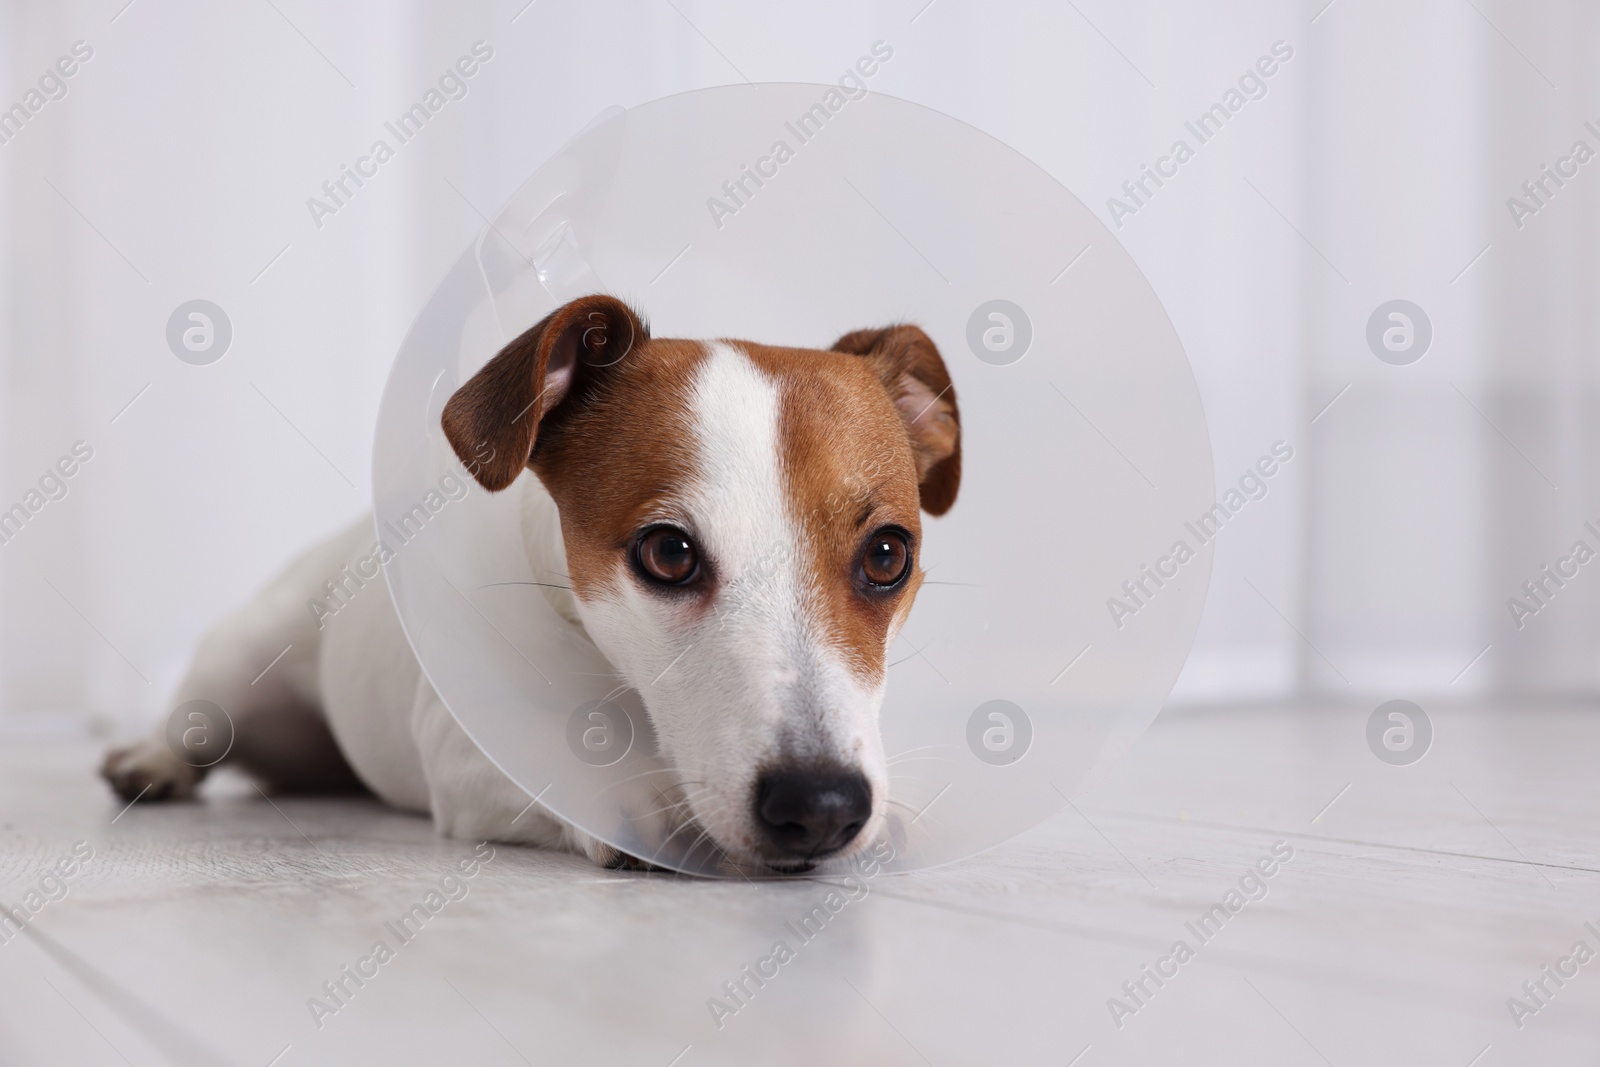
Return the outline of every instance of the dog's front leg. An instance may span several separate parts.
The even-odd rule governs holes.
[[[428,786],[431,812],[436,830],[446,836],[466,840],[484,840],[564,850],[586,855],[595,864],[612,869],[637,869],[647,866],[552,815],[496,767],[463,730],[424,676],[419,679],[410,722]]]

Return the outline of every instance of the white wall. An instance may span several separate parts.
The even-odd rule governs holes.
[[[1191,700],[1595,691],[1600,581],[1588,568],[1518,632],[1504,603],[1539,566],[1562,554],[1594,517],[1595,223],[1600,164],[1586,167],[1519,231],[1504,199],[1588,132],[1598,18],[1575,4],[1533,13],[1508,3],[1239,3],[1220,10],[1105,1],[1000,5],[963,0],[767,5],[687,1],[320,5],[300,0],[220,6],[186,0],[0,4],[0,106],[10,106],[78,39],[95,54],[0,153],[0,507],[8,507],[78,439],[95,457],[0,553],[0,715],[154,717],[200,631],[301,547],[365,507],[375,405],[395,346],[444,269],[526,175],[603,108],[740,79],[829,81],[880,37],[897,51],[872,88],[927,104],[988,131],[1034,159],[1097,211],[1280,39],[1295,51],[1253,100],[1117,233],[1154,284],[1186,345],[1207,405],[1219,484],[1230,482],[1280,438],[1297,451],[1270,491],[1220,538],[1209,608],[1178,697]],[[319,229],[304,202],[479,38],[496,52],[458,100]],[[1412,367],[1380,364],[1363,341],[1368,314],[1395,296],[1421,303],[1434,323],[1433,349]],[[163,340],[169,312],[195,296],[221,304],[236,330],[229,355],[209,367],[179,363]]]

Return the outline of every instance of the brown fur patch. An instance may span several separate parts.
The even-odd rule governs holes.
[[[879,329],[854,331],[839,338],[832,350],[862,356],[873,367],[893,400],[907,431],[917,464],[922,509],[935,516],[944,514],[953,504],[959,488],[961,469],[960,420],[954,385],[932,339],[918,326],[905,324]]]
[[[651,339],[607,372],[588,390],[552,411],[545,419],[529,464],[550,492],[559,509],[574,593],[589,600],[607,588],[616,574],[619,554],[627,552],[637,529],[672,505],[675,493],[692,475],[696,455],[691,433],[690,393],[696,368],[706,355],[700,341]]]
[[[649,341],[648,326],[626,305],[610,296],[592,295],[565,304],[510,342],[452,395],[442,413],[442,428],[452,447],[473,477],[492,493],[508,487],[527,464],[546,415],[597,387],[619,366]],[[557,367],[564,367],[570,374],[556,375]]]

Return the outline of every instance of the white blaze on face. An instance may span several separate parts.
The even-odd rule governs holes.
[[[861,771],[873,789],[873,814],[853,845],[872,841],[885,808],[887,780],[877,722],[882,686],[867,686],[852,672],[824,629],[817,599],[846,587],[836,580],[819,583],[780,455],[781,386],[736,348],[711,341],[692,382],[687,443],[695,452],[695,475],[676,490],[657,521],[678,524],[694,538],[715,580],[709,605],[648,593],[630,572],[617,575],[616,594],[587,605],[583,614],[596,641],[643,695],[667,759],[677,768],[699,822],[721,845],[754,855],[760,843],[754,812],[755,782],[761,770],[822,765]]]

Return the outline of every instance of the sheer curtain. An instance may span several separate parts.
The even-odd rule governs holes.
[[[987,130],[1030,156],[1094,208],[1142,266],[1184,340],[1207,406],[1219,495],[1280,443],[1294,455],[1219,539],[1208,609],[1175,699],[1198,703],[1595,692],[1600,568],[1575,562],[1576,541],[1600,551],[1600,511],[1593,488],[1595,225],[1600,163],[1560,163],[1590,131],[1597,16],[1583,5],[1244,3],[1205,11],[1094,0],[997,6],[950,0],[767,7],[687,2],[323,6],[298,0],[234,7],[145,0],[132,4],[0,5],[0,106],[27,109],[0,147],[0,374],[0,509],[22,502],[75,447],[93,451],[0,548],[0,719],[19,729],[154,717],[206,623],[246,596],[303,545],[365,508],[372,424],[388,362],[417,309],[468,238],[532,169],[605,107],[740,79],[830,81],[880,39],[895,49],[872,88],[922,102]],[[478,41],[493,52],[444,109],[329,216],[307,206]],[[234,331],[228,354],[206,367],[175,359],[164,334],[174,308],[196,298],[222,306]],[[1380,305],[1403,298],[1424,310],[1433,335],[1425,356],[1407,366],[1382,362],[1367,343],[1367,322]],[[59,83],[47,79],[80,40],[93,53]],[[1129,199],[1146,166],[1177,170]],[[1546,165],[1577,171],[1534,188]],[[1513,217],[1511,196],[1538,210]]]

